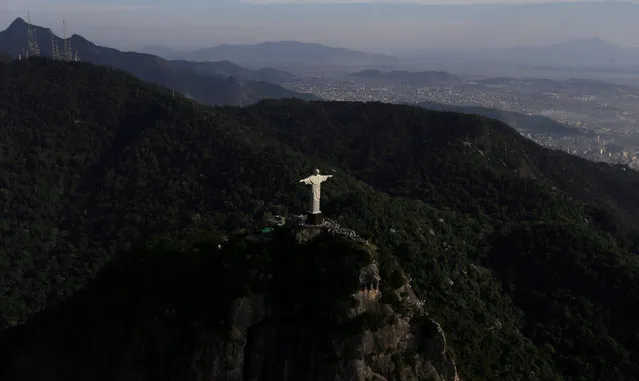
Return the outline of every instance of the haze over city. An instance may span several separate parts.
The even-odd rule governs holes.
[[[25,17],[27,9],[33,23],[58,30],[62,18],[68,22],[70,33],[77,33],[97,43],[122,49],[136,49],[150,44],[179,49],[192,49],[228,43],[235,44],[285,40],[312,42],[372,52],[399,54],[412,54],[428,48],[497,48],[522,45],[547,45],[577,38],[599,37],[611,43],[623,46],[638,46],[636,37],[639,33],[639,2],[588,1],[573,2],[503,0],[500,5],[494,0],[372,1],[368,2],[354,1],[279,1],[258,0],[250,1],[229,0],[203,1],[187,0],[178,2],[165,0],[114,1],[34,0],[4,0],[0,6],[0,24],[7,25],[17,17]]]

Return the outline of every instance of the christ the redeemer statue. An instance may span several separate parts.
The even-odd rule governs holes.
[[[329,178],[334,176],[332,175],[320,175],[319,169],[315,169],[315,174],[299,181],[308,185],[312,185],[312,189],[311,196],[309,218],[310,219],[309,223],[315,225],[321,223],[320,197],[321,191],[321,183],[327,180]]]

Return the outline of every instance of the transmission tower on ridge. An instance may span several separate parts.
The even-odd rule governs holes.
[[[54,60],[58,60],[59,59],[59,55],[56,37],[52,30],[50,28],[51,44],[52,51],[51,55]]]
[[[64,19],[63,21],[63,36],[64,40],[63,49],[61,56],[62,56],[62,60],[67,61],[72,61],[74,57],[71,48],[70,38],[67,36],[67,32],[66,23]]]
[[[28,43],[28,47],[27,52],[28,56],[40,56],[40,51],[37,40],[36,31],[33,27],[30,21],[30,16],[27,10],[27,27]]]

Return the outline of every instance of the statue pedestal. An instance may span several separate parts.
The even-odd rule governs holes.
[[[306,225],[321,225],[323,221],[323,217],[321,212],[319,213],[314,213],[308,212],[307,215]]]

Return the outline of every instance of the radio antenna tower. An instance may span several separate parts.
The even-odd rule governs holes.
[[[37,40],[36,31],[32,26],[30,20],[30,16],[27,10],[27,18],[28,50],[28,56],[40,56],[40,51]]]
[[[62,55],[62,59],[65,61],[69,61],[73,60],[73,54],[71,49],[70,38],[68,38],[67,33],[66,23],[64,19],[63,22],[63,33],[64,43]]]
[[[51,55],[54,60],[58,60],[59,59],[59,55],[56,37],[52,30],[50,28],[51,43],[52,51]]]

